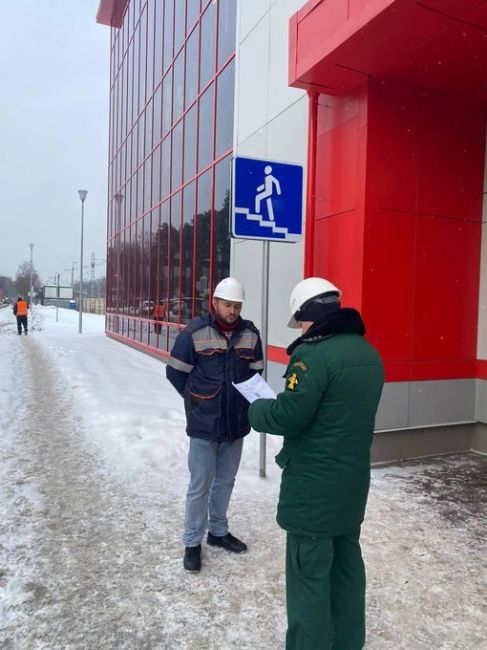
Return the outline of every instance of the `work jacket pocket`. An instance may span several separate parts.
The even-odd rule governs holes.
[[[235,357],[234,361],[235,367],[235,382],[244,381],[249,378],[254,371],[251,370],[250,365],[255,359],[255,350],[251,348],[235,348]]]
[[[222,387],[220,386],[214,390],[202,389],[192,386],[190,386],[188,392],[188,404],[190,411],[199,410],[202,412],[210,414],[214,412],[218,413],[219,410],[220,394]]]
[[[188,385],[185,396],[185,402],[187,421],[187,430],[203,432],[213,434],[217,431],[219,418],[221,413],[221,400],[222,386],[216,386],[213,384],[203,386],[193,382]]]
[[[196,369],[198,368],[202,376],[206,377],[211,382],[220,383],[224,376],[224,370],[225,358],[224,356],[225,350],[217,348],[211,348],[209,349],[202,349],[197,351]],[[208,385],[205,385],[205,389],[201,394],[205,394],[212,391]],[[200,392],[198,389],[194,392]]]

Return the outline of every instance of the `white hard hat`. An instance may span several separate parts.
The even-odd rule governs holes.
[[[330,294],[330,297],[335,299],[341,297],[341,292],[337,287],[327,280],[319,277],[311,277],[303,280],[295,286],[290,295],[289,305],[292,316],[288,323],[288,327],[297,329],[301,327],[296,317],[297,314],[308,301],[319,296],[324,296],[324,294]]]
[[[227,277],[219,282],[214,290],[213,297],[233,302],[238,302],[243,303],[245,300],[245,292],[243,287],[239,281],[232,277]]]

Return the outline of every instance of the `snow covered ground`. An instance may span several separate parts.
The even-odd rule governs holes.
[[[163,363],[105,337],[103,317],[84,314],[82,335],[78,334],[78,313],[54,308],[35,307],[28,336],[17,336],[11,309],[0,310],[0,649],[28,649],[271,650],[283,648],[286,623],[284,595],[284,534],[274,521],[280,474],[272,459],[281,443],[268,436],[268,477],[258,478],[258,434],[249,434],[230,510],[231,531],[249,543],[249,553],[234,557],[219,549],[203,546],[203,570],[196,576],[183,571],[180,535],[187,478],[185,425],[182,401],[165,379]],[[486,648],[486,457],[470,454],[374,469],[367,518],[363,528],[363,547],[368,573],[368,650],[470,650]]]

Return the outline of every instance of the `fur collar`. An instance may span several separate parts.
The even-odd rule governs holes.
[[[358,334],[362,336],[365,334],[365,325],[359,312],[353,308],[342,308],[328,314],[321,320],[314,323],[305,334],[296,339],[287,349],[287,352],[290,356],[294,350],[300,343],[319,340],[325,338],[335,335],[350,333]]]

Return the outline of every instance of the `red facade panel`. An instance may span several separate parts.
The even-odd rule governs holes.
[[[399,59],[408,60],[409,56],[433,34],[444,28],[450,22],[443,15],[425,10],[421,4],[407,0],[397,0],[381,12],[376,14],[371,20],[349,35],[330,56],[337,65],[360,71],[369,75],[378,74]]]
[[[432,10],[449,16],[456,19],[467,18],[476,8],[477,10],[483,6],[484,10],[487,6],[485,0],[461,0],[461,3],[456,0],[422,0],[422,4]]]
[[[353,306],[359,309],[362,307],[363,294],[362,290],[363,276],[363,221],[355,210],[323,219],[315,223],[314,258],[314,267],[312,275],[324,276],[343,290],[343,305],[348,306]]]
[[[481,229],[481,205],[484,162],[485,120],[483,112],[445,100],[445,95],[420,92],[414,87],[371,82],[359,98],[320,98],[317,145],[314,258],[314,274],[327,276],[344,290],[344,302],[361,308],[367,321],[369,338],[378,346],[386,361],[389,381],[400,381],[474,376],[475,369]]]
[[[432,120],[429,125],[425,124],[421,134],[421,146],[418,153],[419,161],[418,188],[418,211],[424,214],[479,221],[482,215],[482,194],[485,140],[485,116],[481,113],[474,116],[468,111],[461,112],[454,110],[448,115],[437,105],[433,110]]]
[[[417,219],[417,233],[415,250],[413,283],[414,289],[412,359],[417,360],[474,360],[476,356],[481,228],[479,223],[420,215]]]
[[[476,365],[476,376],[480,379],[482,379],[487,380],[487,360],[477,360]]]
[[[464,19],[475,25],[487,30],[487,2],[484,1],[478,4],[478,6],[466,15]]]
[[[347,304],[361,305],[364,238],[364,203],[366,147],[366,89],[361,93],[345,99],[321,96],[318,108],[314,214],[315,226],[313,247],[314,273],[318,267],[322,274],[341,287],[344,292],[344,299]]]
[[[129,0],[100,0],[100,2],[96,18],[97,22],[109,26],[120,27],[122,22],[124,11]]]
[[[363,185],[359,165],[359,150],[357,118],[356,117],[317,137],[317,181],[315,211],[316,220],[337,214],[354,210],[359,205],[358,194]]]
[[[364,241],[364,282],[363,314],[367,324],[369,340],[380,349],[381,353],[386,360],[402,364],[403,369],[409,370],[404,364],[413,358],[412,344],[414,301],[415,288],[413,283],[416,234],[417,223],[415,214],[404,212],[368,209]]]
[[[456,0],[416,2],[412,0],[387,2],[327,0],[310,2],[292,20],[293,85],[323,89],[319,100],[314,207],[314,274],[327,276],[344,289],[344,303],[361,307],[368,325],[368,335],[385,357],[389,381],[400,381],[473,377],[478,370],[476,357],[481,228],[487,101],[487,34],[481,30],[486,2]],[[343,94],[341,100],[329,95]]]
[[[290,71],[290,85],[306,88],[318,88],[329,94],[347,94],[368,78],[379,75],[390,78],[399,78],[452,93],[461,93],[487,105],[487,87],[484,73],[487,63],[487,42],[486,33],[487,5],[486,1],[436,0],[421,3],[414,0],[351,0],[324,0],[310,3],[293,17],[290,38],[293,61]]]

